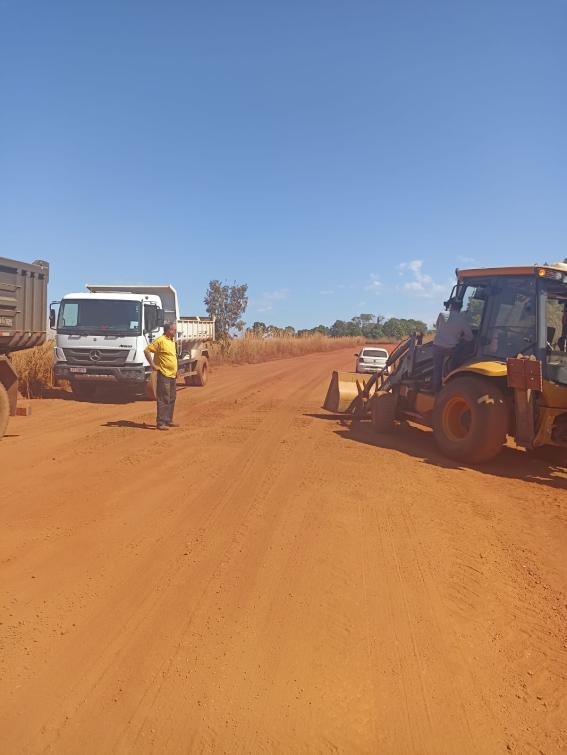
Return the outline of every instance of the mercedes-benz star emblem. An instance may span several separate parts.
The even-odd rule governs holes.
[[[92,350],[89,356],[91,361],[96,362],[100,361],[102,357],[102,356],[99,350]]]

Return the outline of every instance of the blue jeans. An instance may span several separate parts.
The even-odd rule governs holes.
[[[443,385],[443,369],[446,358],[452,353],[453,349],[440,347],[434,344],[433,349],[433,378],[432,387],[435,394],[437,394],[441,389]]]

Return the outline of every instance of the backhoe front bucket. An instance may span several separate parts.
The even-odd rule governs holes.
[[[362,394],[366,385],[373,375],[369,374],[363,374],[333,371],[331,380],[323,406],[328,411],[336,413],[348,413],[360,415],[364,413],[366,401]]]

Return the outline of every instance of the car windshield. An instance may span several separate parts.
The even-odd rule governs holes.
[[[141,303],[133,301],[93,299],[93,300],[84,299],[72,300],[67,299],[62,302],[59,311],[57,330],[61,333],[69,334],[118,335],[136,335],[140,333],[140,325]]]
[[[388,356],[387,351],[382,349],[363,349],[361,356],[365,357],[380,358],[384,358]]]

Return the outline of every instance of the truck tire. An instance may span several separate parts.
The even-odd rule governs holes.
[[[145,395],[148,400],[153,401],[157,401],[157,372],[153,370],[146,376],[145,387]]]
[[[386,434],[391,433],[394,429],[397,399],[393,392],[378,391],[372,400],[371,411],[372,425],[374,432],[381,434]]]
[[[509,427],[510,414],[507,400],[500,388],[492,381],[473,376],[461,377],[449,382],[438,394],[433,413],[433,433],[438,446],[445,455],[459,461],[471,463],[481,463],[493,459],[500,453],[505,442]]]
[[[208,380],[208,371],[209,371],[207,359],[200,359],[197,364],[197,370],[196,375],[193,376],[193,385],[198,386],[205,386]]]
[[[76,381],[71,381],[71,388],[74,398],[79,401],[92,401],[95,397],[97,386],[90,383],[84,383]]]
[[[4,435],[7,427],[8,421],[10,414],[10,404],[7,391],[1,383],[0,386],[0,440]]]

